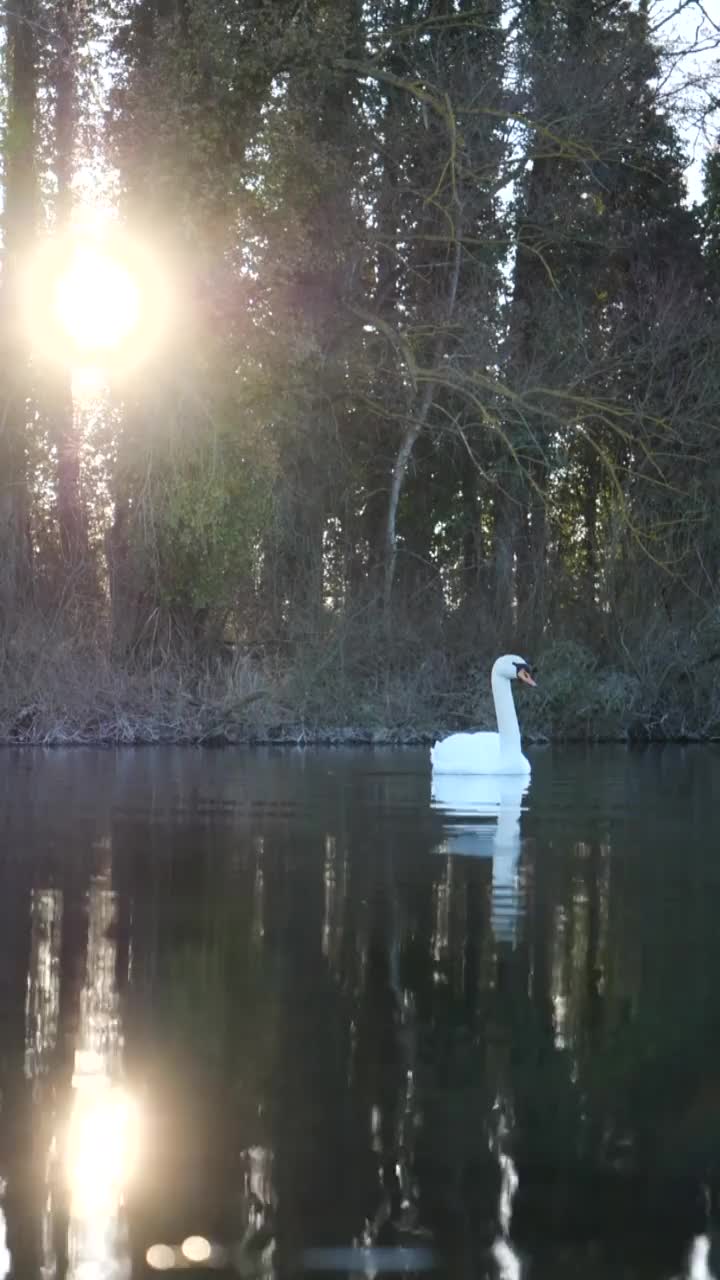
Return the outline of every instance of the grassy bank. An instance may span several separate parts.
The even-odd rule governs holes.
[[[101,632],[90,640],[35,626],[6,640],[0,649],[0,741],[4,744],[70,745],[74,744],[423,743],[455,730],[495,728],[488,676],[492,655],[452,660],[443,649],[409,652],[403,647],[382,662],[370,638],[357,637],[351,650],[309,643],[290,657],[251,656],[241,651],[193,662],[155,653],[151,661],[114,661]],[[549,647],[539,656],[539,689],[515,691],[522,731],[528,741],[706,741],[720,738],[720,662],[690,662],[679,653],[671,661],[666,647],[655,662],[646,654],[641,670],[603,662],[579,645],[564,643]]]

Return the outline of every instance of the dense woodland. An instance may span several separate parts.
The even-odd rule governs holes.
[[[687,201],[684,137],[717,121],[717,27],[705,16],[706,82],[670,36],[673,5],[612,0],[16,0],[5,10],[0,488],[0,737],[18,741],[226,740],[360,731],[401,737],[488,722],[487,667],[497,652],[512,650],[541,663],[542,689],[520,709],[526,730],[554,735],[711,736],[720,734],[720,312],[720,155],[709,152],[702,203]],[[23,257],[40,236],[59,233],[103,182],[121,225],[173,265],[175,325],[135,367],[109,371],[107,393],[92,402],[76,394],[70,366],[41,360],[19,318]]]

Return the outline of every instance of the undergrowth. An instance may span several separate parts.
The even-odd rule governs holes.
[[[450,731],[495,728],[489,676],[493,653],[447,654],[439,634],[431,644],[412,631],[394,636],[392,645],[370,628],[328,634],[288,655],[248,653],[241,649],[192,663],[167,653],[122,662],[113,658],[101,628],[89,639],[35,624],[0,641],[0,741],[5,744],[216,744],[254,742],[428,742]],[[645,653],[642,664],[602,661],[575,643],[557,642],[539,654],[538,690],[516,689],[516,706],[526,740],[706,740],[720,737],[720,663],[664,645],[655,662]]]

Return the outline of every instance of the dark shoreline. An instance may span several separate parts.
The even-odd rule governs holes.
[[[67,738],[51,735],[34,739],[10,736],[0,738],[0,749],[35,748],[87,748],[94,749],[156,747],[182,747],[214,750],[240,747],[277,748],[383,748],[406,749],[432,746],[438,740],[460,730],[450,729],[433,733],[421,733],[399,730],[305,730],[289,726],[276,732],[251,732],[235,735],[222,731],[193,736],[97,736],[77,734]],[[546,747],[581,747],[624,746],[635,749],[654,746],[712,746],[720,743],[720,736],[674,736],[632,735],[628,733],[594,737],[566,735],[550,736],[527,736],[523,738],[523,748]]]

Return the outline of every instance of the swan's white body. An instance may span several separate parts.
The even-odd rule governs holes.
[[[530,775],[530,763],[522,753],[520,732],[511,689],[511,680],[517,678],[523,670],[527,675],[521,677],[528,683],[534,683],[525,660],[515,655],[504,655],[495,661],[491,675],[491,684],[498,728],[498,732],[462,733],[454,734],[435,744],[431,751],[432,773],[484,775]]]

